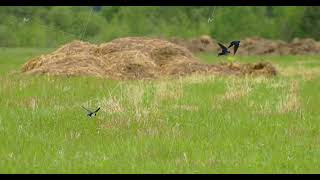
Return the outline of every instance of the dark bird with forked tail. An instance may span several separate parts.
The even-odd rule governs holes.
[[[89,118],[96,116],[96,113],[100,110],[100,106],[97,110],[93,111],[89,110],[86,108],[82,106],[81,107],[87,111],[87,116],[91,117]]]

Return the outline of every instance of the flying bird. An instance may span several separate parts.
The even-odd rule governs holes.
[[[240,41],[232,41],[229,46],[228,48],[232,48],[230,47],[234,46],[234,54],[235,54],[240,45]]]
[[[227,55],[231,52],[227,50],[229,49],[227,48],[222,44],[218,42],[218,44],[220,47],[222,51],[218,54],[218,56],[223,55]]]
[[[89,110],[86,108],[82,106],[81,107],[87,111],[87,116],[91,117],[89,118],[96,116],[96,113],[100,110],[100,106],[97,110],[93,111]]]

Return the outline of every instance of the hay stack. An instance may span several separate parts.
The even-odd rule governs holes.
[[[290,45],[291,50],[290,53],[294,55],[301,54],[299,55],[315,54],[319,54],[320,52],[320,43],[316,41],[313,39],[309,38],[303,39],[295,38]]]
[[[180,75],[186,75],[196,73],[225,74],[226,71],[232,74],[244,74],[239,72],[243,69],[232,70],[228,70],[222,65],[213,65],[201,64],[192,54],[188,49],[170,42],[164,40],[158,39],[134,37],[116,39],[110,42],[98,45],[91,44],[87,42],[75,41],[65,45],[50,54],[39,56],[28,61],[22,68],[22,72],[28,74],[41,74],[71,76],[92,76],[113,79],[119,79],[123,80],[130,79],[152,79],[165,76]]]
[[[241,44],[237,54],[242,55],[267,55],[265,54],[272,55],[279,55],[280,53],[280,48],[279,44],[285,43],[281,41],[275,41],[257,37],[252,37],[250,38],[245,38],[245,39],[241,41]]]
[[[298,55],[315,54],[319,54],[320,52],[320,43],[315,41],[315,40],[309,38],[303,39],[297,39],[299,38],[294,39],[291,43],[287,43],[283,41],[279,40],[270,40],[262,38],[254,37],[252,38],[248,38],[244,39],[241,43],[241,48],[239,48],[239,55]]]
[[[104,77],[112,79],[142,79],[155,78],[161,75],[170,75],[175,73],[171,67],[180,64],[188,64],[197,63],[197,61],[187,49],[164,40],[147,38],[130,37],[128,38],[124,38],[116,39],[110,42],[99,45],[91,44],[87,42],[75,41],[65,45],[50,54],[39,56],[28,61],[22,68],[22,72],[29,74],[69,75],[87,75],[100,77]]]

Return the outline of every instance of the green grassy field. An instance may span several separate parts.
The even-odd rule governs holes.
[[[280,76],[273,78],[258,77],[254,78],[219,77],[195,75],[174,80],[134,81],[115,81],[84,77],[69,78],[40,76],[27,76],[15,73],[28,58],[51,51],[50,49],[1,49],[0,56],[0,173],[319,173],[320,165],[320,83],[320,56],[267,56],[237,57],[239,62],[251,62],[266,60],[275,63],[280,72]],[[93,108],[102,107],[95,119],[88,119],[81,105]],[[205,54],[196,55],[204,61],[212,63],[221,61],[215,55]]]

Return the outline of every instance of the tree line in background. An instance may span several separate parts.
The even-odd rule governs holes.
[[[30,7],[10,7],[0,7],[0,46],[7,47],[54,47],[76,39],[99,43],[109,41],[115,38],[127,36],[177,37],[188,38],[197,37],[203,35],[209,35],[213,38],[223,42],[247,37],[256,36],[272,39],[280,39],[289,41],[296,37],[304,38],[309,37],[319,40],[320,36],[320,8],[315,6],[301,7],[289,6],[291,7],[274,7],[270,6],[248,7],[243,6],[235,7],[227,6],[207,7],[209,6],[183,7],[166,6],[130,7],[113,6],[93,7]],[[210,16],[214,21],[207,22]],[[214,9],[213,18],[211,15]]]

